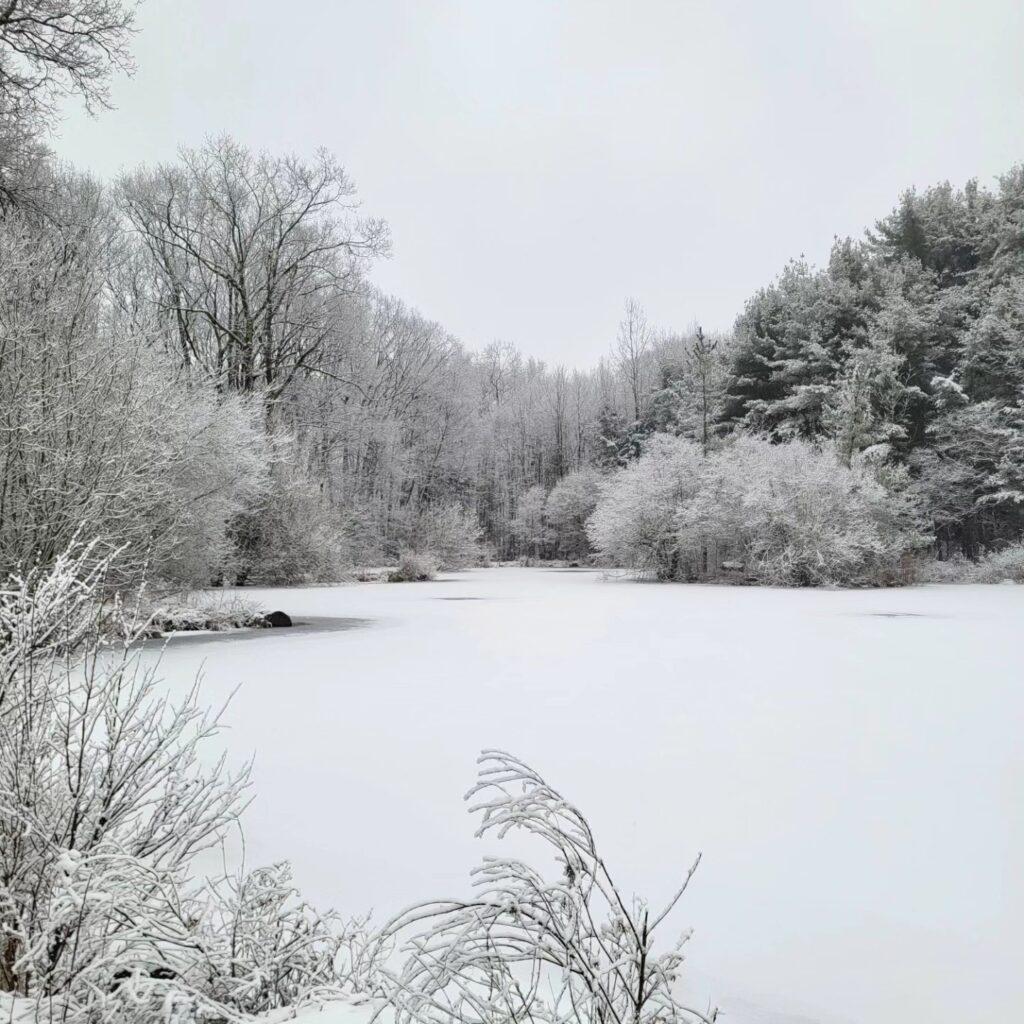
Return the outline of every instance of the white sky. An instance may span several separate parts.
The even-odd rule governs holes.
[[[1024,157],[1024,5],[1018,0],[955,2],[723,0],[719,2],[455,2],[451,0],[147,0],[140,12],[136,77],[114,83],[115,110],[93,120],[71,106],[56,147],[60,155],[106,176],[137,163],[173,159],[176,147],[225,131],[252,147],[308,153],[323,145],[337,154],[356,182],[366,211],[391,222],[395,255],[376,270],[374,279],[477,348],[500,337],[551,363],[589,365],[609,349],[627,295],[638,298],[658,326],[728,328],[747,297],[799,254],[822,263],[835,235],[857,234],[892,207],[903,187],[979,177],[985,183]]]

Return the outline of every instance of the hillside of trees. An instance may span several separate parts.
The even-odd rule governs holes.
[[[911,192],[861,240],[838,240],[823,270],[796,261],[747,302],[730,336],[654,329],[637,303],[630,300],[610,351],[589,371],[547,366],[498,341],[474,352],[439,326],[371,285],[371,263],[389,249],[386,225],[360,216],[351,180],[334,159],[260,156],[224,137],[163,167],[143,168],[107,185],[40,158],[0,219],[0,318],[0,565],[60,552],[78,530],[123,549],[118,569],[131,579],[145,563],[156,576],[184,585],[338,579],[353,565],[394,561],[403,550],[433,550],[453,566],[484,550],[497,558],[586,558],[595,550],[585,528],[597,501],[661,434],[695,445],[697,467],[747,437],[829,451],[836,473],[868,471],[902,509],[907,548],[973,559],[1018,540],[1024,521],[1024,168],[1013,168],[992,191],[973,184]],[[603,531],[597,548],[630,556]]]
[[[48,564],[74,537],[99,538],[116,551],[114,576],[132,583],[145,572],[174,586],[337,580],[358,565],[393,564],[402,553],[428,553],[450,568],[484,558],[597,558],[679,579],[733,575],[784,582],[892,581],[906,574],[905,555],[975,560],[1018,542],[1024,523],[1024,166],[1011,169],[992,187],[942,185],[906,194],[860,239],[837,239],[826,268],[795,261],[748,301],[729,334],[655,328],[635,299],[626,303],[622,323],[594,342],[594,367],[547,366],[500,340],[475,349],[373,284],[373,264],[391,250],[387,224],[362,212],[353,180],[334,156],[254,153],[227,136],[103,183],[55,161],[43,145],[60,94],[71,90],[102,106],[108,72],[131,61],[124,46],[130,19],[117,3],[87,3],[89,33],[38,39],[15,20],[0,25],[0,38],[25,52],[4,83],[0,289],[0,572],[36,559]],[[832,508],[793,509],[785,525],[758,496],[742,462],[761,465],[761,488],[791,488],[814,473],[827,478]],[[687,479],[663,496],[662,517],[639,507],[632,519],[620,492],[663,468],[672,437]],[[706,510],[729,503],[733,521],[709,523]]]

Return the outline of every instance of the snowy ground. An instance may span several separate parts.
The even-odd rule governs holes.
[[[696,931],[688,949],[692,990],[728,1010],[725,1024],[889,1024],[1024,1020],[1024,870],[1024,587],[931,587],[889,591],[826,592],[661,585],[605,580],[591,572],[508,568],[468,572],[432,583],[247,591],[245,597],[301,618],[370,620],[347,629],[261,631],[230,637],[179,639],[164,653],[164,674],[183,688],[204,663],[206,698],[218,702],[236,688],[224,741],[237,761],[256,753],[256,800],[246,817],[249,864],[289,858],[307,896],[350,914],[374,906],[379,916],[418,899],[466,892],[466,872],[482,853],[462,803],[480,747],[503,747],[527,759],[589,814],[607,859],[622,879],[657,902],[668,895],[698,849],[705,859],[675,920]]]

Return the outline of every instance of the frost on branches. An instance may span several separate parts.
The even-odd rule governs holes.
[[[682,1006],[672,991],[683,962],[682,947],[689,935],[659,952],[654,939],[685,891],[698,863],[691,867],[678,891],[662,910],[654,912],[640,898],[624,896],[599,853],[591,828],[582,813],[524,762],[497,750],[482,754],[477,782],[466,798],[475,801],[470,810],[483,816],[476,835],[502,838],[515,829],[539,840],[558,865],[554,878],[515,858],[487,858],[472,872],[476,894],[467,901],[433,901],[410,908],[384,926],[381,938],[398,939],[406,961],[399,972],[391,976],[392,1002],[398,1024],[492,1024],[522,1020],[579,1024],[692,1024],[715,1021],[716,1011],[701,1012]]]
[[[372,993],[374,966],[363,920],[344,926],[333,914],[318,915],[297,895],[286,864],[209,882],[197,877],[196,855],[221,842],[236,822],[247,798],[248,768],[234,772],[200,752],[218,729],[218,717],[201,709],[195,688],[178,704],[165,697],[153,670],[141,666],[136,641],[146,624],[112,600],[103,605],[98,595],[116,552],[99,556],[96,545],[75,543],[48,568],[34,567],[0,582],[0,993],[22,1016],[71,1022],[225,1022],[339,991],[345,986]]]
[[[118,1007],[142,998],[130,978],[145,976],[151,996],[163,1005],[171,997],[167,981],[181,976],[195,941],[188,895],[190,865],[197,853],[217,842],[242,807],[248,772],[229,773],[223,761],[204,768],[197,751],[217,729],[217,719],[198,708],[195,690],[177,706],[162,696],[152,672],[140,668],[133,626],[125,622],[127,640],[112,647],[103,640],[103,610],[96,593],[114,555],[97,558],[94,545],[73,544],[50,569],[37,568],[11,577],[0,593],[0,627],[4,636],[0,666],[0,990],[44,1000],[56,997],[71,1019],[101,1010],[105,1020],[118,1019]]]
[[[705,455],[694,442],[657,433],[649,439],[640,458],[612,475],[603,486],[601,499],[586,528],[603,562],[674,580],[716,579],[738,570],[743,579],[764,584],[794,586],[893,584],[906,581],[905,557],[929,543],[905,469],[888,461],[885,445],[867,449],[845,464],[833,447],[797,440],[776,444],[763,437],[742,436]]]

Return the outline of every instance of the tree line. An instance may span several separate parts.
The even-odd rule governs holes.
[[[100,182],[52,159],[43,144],[61,96],[71,91],[102,107],[110,72],[130,65],[131,9],[116,0],[37,0],[12,5],[0,21],[0,500],[0,569],[53,558],[76,536],[101,537],[119,553],[111,572],[129,582],[147,573],[176,585],[337,580],[353,566],[395,562],[403,552],[429,553],[450,567],[488,556],[650,561],[591,520],[603,501],[603,522],[631,529],[611,507],[640,462],[656,468],[669,436],[694,445],[701,459],[737,465],[742,438],[813,449],[792,455],[806,469],[825,450],[835,478],[852,473],[882,488],[908,550],[928,551],[942,559],[976,559],[1018,541],[1024,517],[1024,167],[1013,168],[990,189],[975,183],[910,191],[861,239],[837,240],[824,269],[797,260],[748,301],[729,333],[656,328],[632,298],[612,339],[595,339],[596,366],[585,370],[546,365],[501,340],[476,350],[372,283],[372,265],[391,251],[387,224],[362,212],[353,180],[335,157],[256,154],[226,135],[179,153],[178,159]],[[681,498],[655,547],[672,549],[659,573],[682,578],[721,574],[721,563],[741,561],[752,578],[770,541],[747,523],[697,539]],[[809,521],[793,524],[792,543],[807,541]],[[696,562],[682,550],[695,542],[704,550]]]

